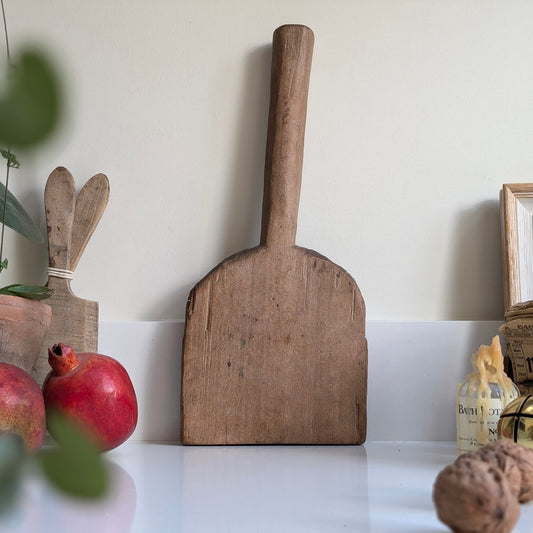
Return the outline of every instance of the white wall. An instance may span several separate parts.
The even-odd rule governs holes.
[[[60,133],[38,152],[23,155],[15,189],[45,228],[42,193],[48,173],[59,164],[69,168],[80,186],[96,172],[105,172],[111,181],[111,199],[105,214],[79,266],[73,288],[79,296],[99,300],[102,320],[154,320],[183,318],[186,296],[193,283],[227,255],[258,243],[269,77],[269,47],[273,30],[282,23],[304,23],[314,30],[316,40],[310,92],[303,180],[297,243],[319,251],[347,269],[357,280],[366,301],[369,320],[501,320],[502,300],[498,197],[502,182],[533,181],[533,3],[521,1],[295,0],[170,0],[138,1],[6,0],[13,53],[29,38],[53,50],[65,78],[68,112]],[[46,253],[16,239],[10,248],[11,270],[18,269],[17,281],[38,282],[45,280]]]

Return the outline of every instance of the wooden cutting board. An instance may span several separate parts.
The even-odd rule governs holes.
[[[224,260],[193,288],[187,304],[182,366],[182,441],[186,444],[361,444],[366,438],[367,347],[365,336],[365,305],[356,282],[346,271],[318,253],[295,245],[302,167],[308,89],[314,36],[308,27],[288,24],[277,29],[273,37],[270,107],[268,128],[261,237],[260,245]]]
[[[71,174],[65,167],[58,167],[50,174],[45,189],[45,207],[48,233],[49,269],[48,287],[53,289],[53,295],[46,301],[52,308],[52,320],[38,359],[32,373],[38,383],[42,384],[50,369],[48,362],[48,348],[59,342],[72,346],[76,352],[96,352],[98,347],[98,302],[82,299],[75,296],[70,287],[70,283],[81,256],[105,209],[109,196],[109,183],[105,174],[97,174],[87,181],[76,198],[75,183]]]

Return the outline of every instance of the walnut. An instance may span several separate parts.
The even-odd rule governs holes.
[[[517,497],[513,493],[507,480],[501,469],[479,459],[466,457],[446,467],[438,475],[433,486],[433,500],[435,504],[438,518],[456,533],[507,533],[511,532],[519,517],[520,509]]]
[[[509,440],[498,440],[485,447],[494,450],[514,459],[521,473],[521,487],[519,495],[519,502],[524,503],[533,500],[533,450],[524,446],[520,445]]]
[[[519,500],[522,490],[522,472],[514,457],[505,453],[500,447],[496,447],[491,445],[487,445],[474,451],[466,452],[459,456],[456,462],[462,461],[466,459],[478,459],[500,469],[506,478],[512,492]]]

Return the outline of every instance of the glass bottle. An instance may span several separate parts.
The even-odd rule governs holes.
[[[456,398],[457,442],[458,454],[471,451],[498,439],[497,427],[500,415],[507,404],[520,395],[519,389],[506,375],[503,370],[503,357],[498,336],[496,335],[491,346],[481,346],[478,352],[472,356],[473,372],[467,376],[465,380],[458,385]]]
[[[474,450],[498,439],[497,429],[500,416],[503,410],[508,403],[519,396],[520,393],[514,382],[510,393],[506,394],[498,382],[488,382],[490,397],[485,389],[480,393],[481,383],[479,378],[467,379],[460,384],[457,391],[457,439],[458,453]]]

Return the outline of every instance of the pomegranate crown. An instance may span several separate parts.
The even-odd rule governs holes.
[[[62,343],[59,343],[48,349],[49,363],[55,374],[60,376],[69,373],[78,365],[78,361],[72,347],[69,346]]]

